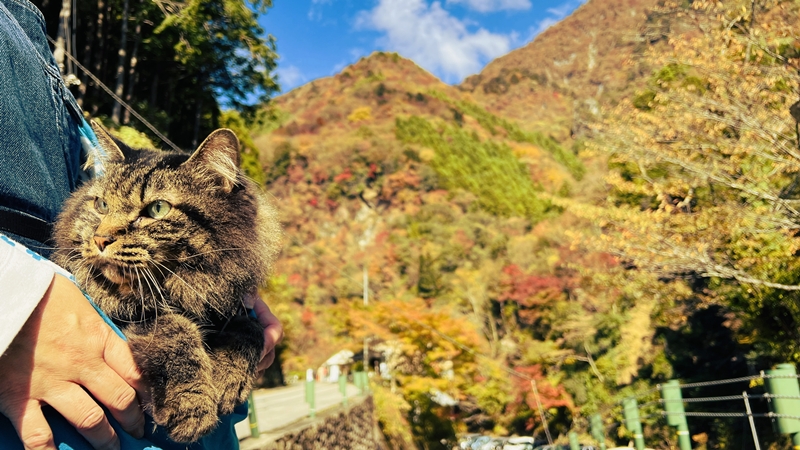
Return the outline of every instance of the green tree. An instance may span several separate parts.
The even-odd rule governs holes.
[[[257,24],[258,13],[264,13],[272,5],[271,0],[219,0],[213,1],[191,0],[176,14],[168,16],[154,31],[154,36],[172,43],[175,62],[191,75],[193,81],[206,96],[199,95],[194,98],[194,122],[193,143],[197,142],[202,118],[206,108],[216,108],[216,99],[222,99],[223,105],[240,110],[251,110],[254,103],[266,101],[277,89],[277,85],[270,73],[276,66],[275,40],[270,36],[264,37],[264,30]]]
[[[113,89],[149,121],[178,145],[185,148],[194,147],[200,138],[219,126],[221,108],[240,111],[248,121],[254,120],[256,109],[279,89],[273,73],[277,56],[274,39],[258,25],[258,17],[271,7],[270,0],[193,0],[182,3],[161,1],[79,0],[76,4],[73,53],[79,62],[93,73],[100,82]],[[89,76],[79,72],[82,85],[76,88],[76,94],[85,109],[93,115],[112,116],[116,121],[127,122],[116,101]],[[59,5],[52,2],[41,2],[37,5],[43,10],[48,23],[48,31],[55,37]],[[136,33],[121,33],[129,25]],[[144,130],[140,124],[130,124]]]

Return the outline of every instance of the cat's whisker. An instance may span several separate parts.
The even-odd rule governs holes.
[[[153,287],[154,287],[162,302],[162,308],[169,309],[169,305],[164,297],[160,287],[151,271],[148,267],[143,267],[142,271],[145,275],[145,279],[151,291],[151,297],[153,301],[155,315],[154,320],[153,329],[158,330],[158,314],[160,309],[159,307],[158,298],[153,293]],[[155,337],[155,332],[151,334]]]
[[[158,262],[151,258],[150,261],[158,267],[162,268],[167,271],[179,280],[184,283],[184,284],[201,298],[205,298],[205,296],[198,291],[185,280],[180,276],[176,273],[163,264]]]
[[[144,268],[143,271],[148,277],[152,283],[155,289],[162,301],[162,307],[168,307],[168,303],[165,298],[162,291],[161,287],[157,281],[155,276],[149,268]],[[158,310],[157,297],[153,296],[154,304]]]
[[[141,275],[137,266],[132,267],[136,273],[136,279],[138,286],[139,295],[142,303],[141,317],[141,321],[144,321],[146,316],[145,315],[144,295]]]
[[[68,263],[71,263],[77,261],[83,264],[83,260],[81,252],[76,249],[72,249],[74,250],[70,250],[68,254],[67,252],[67,257],[66,259]],[[68,265],[70,264],[65,264]]]
[[[150,292],[150,297],[153,301],[155,314],[157,319],[158,310],[157,305],[157,301],[156,296],[150,281],[148,277],[148,268],[142,268],[142,273],[143,271],[144,276],[142,277],[147,285],[148,289]],[[145,320],[145,312],[146,310],[145,299],[143,295],[142,300],[142,320]]]
[[[184,261],[190,259],[199,257],[215,253],[223,252],[236,251],[241,251],[246,249],[238,246],[234,248],[216,249],[204,252],[197,253],[189,256],[183,256],[176,258],[165,259],[168,261]]]

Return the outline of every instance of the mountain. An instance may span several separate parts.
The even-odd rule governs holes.
[[[262,153],[262,163],[268,166],[275,157],[276,149],[295,146],[301,155],[325,167],[328,172],[335,173],[344,170],[344,161],[353,150],[375,154],[374,162],[403,159],[407,144],[398,140],[396,130],[398,118],[419,117],[441,126],[452,126],[476,135],[479,140],[490,140],[506,145],[529,166],[533,177],[546,189],[552,191],[560,187],[582,170],[574,156],[562,148],[558,142],[535,131],[489,113],[470,100],[462,91],[441,81],[409,60],[395,54],[377,52],[346,68],[335,76],[319,79],[277,97],[273,103],[279,117],[279,125],[273,132],[257,137],[256,144]]]
[[[590,0],[563,20],[544,31],[528,44],[492,61],[479,74],[466,78],[458,88],[470,94],[474,101],[496,114],[518,121],[528,127],[545,130],[560,139],[565,139],[581,127],[576,122],[596,117],[601,104],[614,101],[634,89],[643,74],[633,56],[649,44],[665,36],[669,26],[662,17],[652,11],[659,0]]]
[[[643,367],[650,367],[664,354],[653,350],[654,327],[648,325],[657,302],[650,300],[630,304],[624,278],[618,276],[619,260],[607,254],[588,254],[574,248],[570,230],[591,226],[553,206],[554,198],[574,196],[577,187],[600,180],[606,171],[602,163],[585,164],[578,156],[577,140],[602,107],[643,85],[650,69],[638,66],[633,55],[663,38],[663,29],[672,23],[653,9],[654,0],[592,0],[562,22],[551,27],[530,44],[496,60],[459,86],[449,86],[401,55],[377,52],[330,77],[316,80],[275,98],[270,107],[275,120],[253,136],[270,192],[275,196],[286,230],[285,247],[268,301],[287,329],[282,363],[287,375],[303,376],[306,368],[316,367],[344,347],[357,352],[369,339],[396,346],[390,364],[397,393],[376,381],[376,396],[383,424],[405,419],[420,448],[464,430],[530,434],[542,432],[528,380],[535,379],[554,430],[567,430],[576,411],[590,399],[610,399],[618,384],[630,384]],[[458,413],[430,403],[433,391],[447,392],[459,401]],[[361,299],[366,285],[369,306]]]

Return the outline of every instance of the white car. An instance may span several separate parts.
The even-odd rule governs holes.
[[[524,436],[522,437],[512,437],[507,440],[502,450],[533,450],[535,441],[533,437]]]

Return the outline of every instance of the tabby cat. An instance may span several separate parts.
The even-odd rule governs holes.
[[[54,228],[54,261],[72,272],[82,287],[127,336],[134,357],[149,388],[153,403],[144,406],[158,424],[164,427],[175,442],[193,442],[215,429],[218,415],[227,414],[248,397],[264,343],[263,330],[257,320],[246,313],[242,299],[266,279],[279,248],[281,232],[274,208],[266,201],[258,187],[238,170],[238,139],[232,131],[223,128],[212,133],[193,154],[130,148],[112,138],[104,128],[92,123],[102,148],[107,152],[104,163],[105,174],[86,183],[69,198]]]

